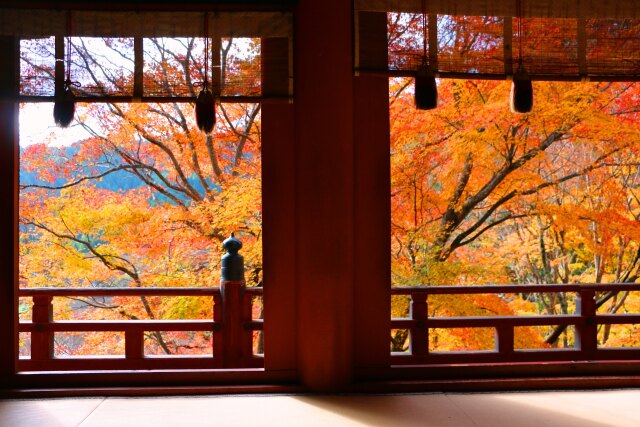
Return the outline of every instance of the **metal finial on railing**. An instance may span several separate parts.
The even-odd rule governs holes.
[[[244,260],[242,255],[238,254],[238,252],[242,247],[242,242],[231,233],[230,237],[223,241],[223,246],[227,253],[222,258],[221,280],[226,281],[244,281]]]

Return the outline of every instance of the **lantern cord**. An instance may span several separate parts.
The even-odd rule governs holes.
[[[66,27],[67,32],[67,55],[66,74],[66,78],[65,85],[71,85],[70,71],[71,63],[71,38],[72,26],[71,11],[67,11],[67,29]]]
[[[427,62],[427,38],[428,38],[426,5],[426,0],[422,0],[421,5],[422,16],[423,36],[423,53],[422,62],[425,66]]]
[[[205,59],[204,70],[205,74],[204,81],[204,90],[207,90],[208,86],[208,76],[209,54],[209,25],[208,12],[205,12],[204,17],[204,24],[205,46]]]
[[[77,87],[81,87],[81,83],[71,81],[71,74],[70,70],[72,61],[71,60],[71,44],[72,24],[71,11],[68,11],[66,21],[66,62],[65,66],[66,78],[64,82],[65,89],[66,89],[72,86]]]
[[[517,11],[518,17],[518,33],[519,39],[518,56],[518,60],[519,68],[522,68],[523,60],[522,55],[523,47],[522,49],[523,31],[523,11],[522,0],[516,0]]]

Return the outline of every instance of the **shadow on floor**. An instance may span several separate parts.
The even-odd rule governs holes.
[[[439,394],[423,395],[351,396],[297,396],[293,398],[301,403],[312,406],[318,410],[331,412],[345,418],[346,424],[357,424],[375,426],[447,426],[464,427],[468,426],[507,427],[557,427],[599,427],[624,425],[613,419],[611,423],[593,420],[589,414],[579,415],[572,413],[571,407],[563,410],[557,406],[562,406],[561,402],[549,403],[547,408],[525,402],[504,398],[505,395],[451,395]],[[525,393],[523,399],[529,398]]]

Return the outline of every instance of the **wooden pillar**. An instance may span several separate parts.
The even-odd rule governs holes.
[[[16,363],[18,352],[18,339],[16,327],[18,320],[17,307],[17,280],[18,242],[17,237],[18,195],[17,170],[19,166],[18,153],[18,106],[15,101],[18,85],[19,47],[17,38],[2,36],[0,40],[0,50],[3,56],[3,64],[0,68],[0,198],[2,205],[0,212],[0,373],[0,383],[7,384],[11,382],[16,369]]]
[[[294,65],[295,119],[296,266],[295,279],[297,291],[298,367],[302,383],[313,391],[333,391],[345,386],[351,381],[353,360],[354,280],[354,174],[353,119],[352,2],[343,0],[329,0],[323,1],[299,0],[295,15]]]
[[[354,104],[355,188],[355,300],[354,365],[358,369],[388,367],[390,362],[390,287],[391,277],[390,254],[390,142],[389,119],[389,79],[385,76],[361,75],[354,78],[353,96]],[[387,68],[387,13],[359,12],[357,19],[357,47],[358,68],[383,70]]]
[[[263,293],[264,313],[264,355],[265,369],[269,371],[291,371],[296,369],[297,360],[296,351],[296,301],[295,264],[296,260],[295,243],[295,192],[294,155],[295,151],[294,130],[294,104],[281,102],[275,103],[263,103],[261,109],[263,223],[263,244],[264,288]],[[290,96],[292,71],[291,55],[290,38],[263,38],[261,42],[262,74],[262,91],[264,96]]]

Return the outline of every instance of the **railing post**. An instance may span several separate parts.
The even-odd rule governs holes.
[[[576,305],[576,311],[580,314],[581,320],[576,326],[577,331],[576,338],[576,343],[580,350],[583,354],[585,359],[589,356],[593,356],[597,350],[597,334],[596,311],[596,301],[595,290],[589,289],[581,289],[579,292],[579,298]]]
[[[414,320],[414,325],[410,331],[410,347],[412,355],[424,355],[428,354],[429,340],[427,324],[428,313],[427,296],[427,292],[417,292],[411,294],[411,300],[410,307],[411,319]]]
[[[243,359],[243,348],[247,333],[244,327],[244,321],[243,298],[245,286],[244,273],[244,261],[242,256],[237,253],[242,247],[242,242],[232,235],[222,243],[227,252],[222,258],[222,266],[220,287],[222,298],[222,353],[223,357],[222,364],[224,368],[236,368],[241,367]]]
[[[214,328],[212,332],[212,342],[214,362],[216,367],[222,367],[224,358],[223,349],[224,345],[223,326],[222,293],[213,295],[213,312]]]
[[[244,292],[245,287],[243,282],[241,297],[241,319],[243,331],[242,340],[242,348],[241,353],[244,359],[250,358],[253,354],[253,342],[254,332],[251,326],[253,306],[253,296]]]
[[[506,360],[512,357],[514,350],[514,329],[513,325],[509,324],[510,325],[500,325],[495,328],[495,337],[496,341],[495,346],[495,350]]]
[[[144,331],[135,329],[137,330],[125,330],[125,358],[129,361],[140,360],[144,358]]]
[[[52,296],[33,296],[32,321],[34,325],[34,331],[31,335],[31,359],[41,361],[49,360],[53,358],[54,338],[54,334],[46,327],[53,321]]]

